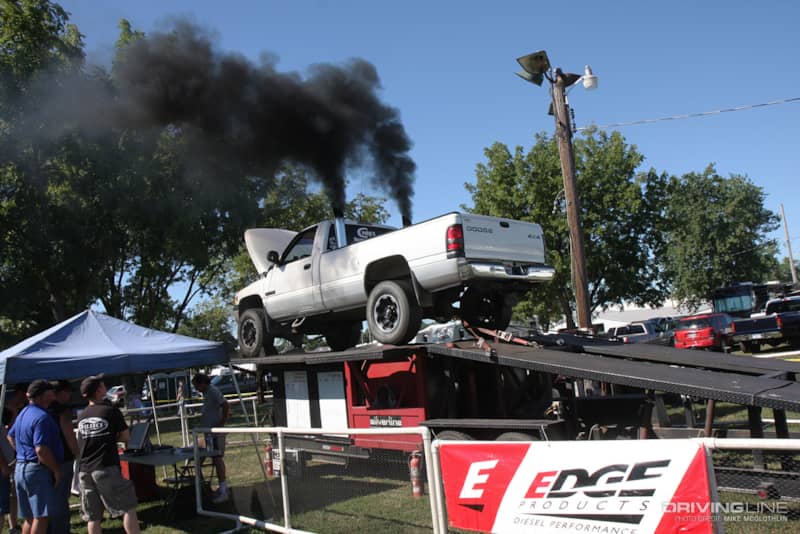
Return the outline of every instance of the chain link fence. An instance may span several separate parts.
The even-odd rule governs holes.
[[[426,442],[429,456],[430,440],[425,429],[326,430],[324,434],[318,429],[280,429],[279,428],[213,429],[214,434],[225,434],[228,443],[224,457],[231,499],[223,503],[214,503],[211,488],[216,487],[215,474],[208,466],[203,468],[204,483],[199,494],[202,505],[199,513],[213,517],[225,517],[237,523],[282,532],[338,533],[352,531],[392,533],[428,533],[433,531],[434,496],[430,494],[431,485],[425,468]],[[362,447],[380,443],[382,448]],[[201,431],[194,432],[199,442]]]
[[[702,440],[713,450],[711,455],[721,507],[713,514],[722,524],[727,532],[738,533],[800,531],[800,440],[771,440]]]

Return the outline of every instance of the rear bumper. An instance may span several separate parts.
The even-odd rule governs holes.
[[[750,341],[769,340],[778,339],[784,337],[783,333],[780,331],[770,331],[766,332],[746,333],[734,334],[731,339],[735,342]]]
[[[509,267],[501,263],[483,262],[468,262],[459,265],[459,275],[462,280],[468,280],[475,279],[508,281],[534,283],[550,281],[553,277],[556,270],[552,267],[544,265],[526,265]]]
[[[720,347],[721,345],[715,342],[714,338],[699,338],[697,339],[692,339],[680,340],[676,339],[674,343],[674,347],[680,349],[703,348],[716,347]]]

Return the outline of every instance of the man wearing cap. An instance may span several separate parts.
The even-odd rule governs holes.
[[[72,384],[67,380],[60,380],[54,385],[55,399],[47,410],[55,420],[59,428],[64,454],[63,460],[60,464],[61,480],[56,489],[57,498],[55,507],[50,516],[48,528],[48,534],[69,534],[71,526],[70,520],[71,516],[69,505],[73,476],[73,463],[78,454],[77,443],[72,423],[72,411],[70,404],[72,397]]]
[[[102,402],[107,391],[102,374],[85,378],[82,382],[80,388],[81,395],[89,401],[88,407],[82,412],[78,422],[78,444],[80,453],[79,476],[83,517],[88,523],[88,534],[98,534],[102,532],[101,523],[105,507],[113,517],[123,515],[123,526],[127,534],[138,534],[140,530],[136,511],[137,501],[133,484],[122,476],[120,467],[117,442],[127,442],[129,438],[128,427],[121,412],[116,408]]]
[[[17,490],[18,510],[19,517],[24,518],[23,533],[46,534],[49,517],[56,506],[56,493],[55,488],[61,480],[60,463],[63,459],[63,449],[58,427],[54,419],[46,411],[55,398],[54,388],[49,382],[40,379],[32,382],[27,389],[28,405],[19,413],[9,433],[9,440],[16,449],[15,485]]]

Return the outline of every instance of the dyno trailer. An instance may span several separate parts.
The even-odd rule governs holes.
[[[710,436],[763,437],[762,408],[772,409],[776,437],[789,438],[786,410],[800,410],[799,363],[714,353],[680,350],[658,346],[609,343],[569,335],[529,337],[526,346],[492,340],[479,346],[473,341],[402,346],[374,346],[339,352],[297,353],[250,360],[261,374],[269,373],[274,397],[274,424],[365,428],[427,425],[439,436],[477,438],[588,439],[594,429],[601,429],[603,437],[665,437],[698,436],[700,428],[671,428],[660,410],[663,394],[707,401],[703,435]],[[715,422],[715,403],[720,401],[747,406],[748,422],[738,428]],[[381,443],[372,437],[352,443],[362,456],[374,448],[410,450],[411,444]],[[652,418],[653,408],[660,417]]]

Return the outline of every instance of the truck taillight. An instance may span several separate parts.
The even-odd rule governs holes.
[[[446,249],[448,258],[460,257],[464,257],[464,249],[463,228],[461,224],[456,224],[448,227],[446,233]]]
[[[780,315],[776,315],[776,322],[778,329],[782,329],[783,327],[783,323],[782,319]]]

